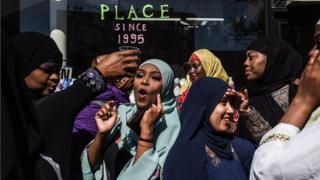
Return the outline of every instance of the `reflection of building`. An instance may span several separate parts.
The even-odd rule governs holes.
[[[182,76],[183,72],[177,67],[187,60],[192,51],[199,48],[207,48],[211,50],[220,58],[227,71],[233,76],[236,82],[242,82],[242,68],[243,52],[248,44],[257,37],[267,35],[281,36],[291,43],[298,51],[305,55],[312,45],[312,36],[315,22],[320,16],[319,1],[312,0],[199,0],[166,0],[165,3],[170,4],[170,17],[180,19],[176,21],[150,21],[142,22],[148,24],[148,31],[143,33],[146,43],[137,46],[143,51],[143,58],[155,57],[165,59],[176,67],[176,75]],[[99,1],[85,0],[54,0],[50,1],[40,0],[1,0],[2,25],[11,35],[27,29],[49,34],[54,25],[67,31],[68,64],[74,67],[75,75],[88,66],[92,58],[101,53],[115,51],[118,47],[117,38],[118,32],[114,32],[114,16],[106,21],[99,20]],[[121,11],[127,11],[132,3],[137,7],[137,12],[141,12],[141,8],[146,3],[154,3],[154,7],[158,7],[164,1],[144,1],[117,0],[113,1],[103,1],[111,6],[118,5],[122,7]],[[59,7],[60,2],[64,3],[65,9]],[[154,8],[153,14],[159,13],[159,9]],[[189,18],[197,18],[192,20]]]
[[[190,53],[194,48],[194,31],[190,30],[186,31],[180,23],[176,21],[115,21],[113,16],[109,17],[109,19],[101,21],[98,13],[74,11],[61,11],[61,13],[68,13],[67,18],[68,16],[68,53],[69,65],[74,66],[80,71],[84,69],[89,64],[91,59],[102,53],[109,53],[118,50],[118,47],[122,45],[138,46],[142,51],[143,59],[155,57],[163,59],[172,64],[182,64],[188,57]],[[141,23],[145,23],[148,31],[142,32],[115,31],[115,27],[116,23],[126,24]],[[118,43],[118,35],[129,34],[129,38],[132,33],[138,34],[141,33],[144,37],[144,44],[128,44]],[[174,15],[178,15],[177,11]]]
[[[306,56],[308,52],[313,45],[313,36],[315,24],[320,17],[320,1],[318,0],[272,0],[269,5],[268,16],[268,33],[271,35],[281,36],[289,42],[301,53]]]

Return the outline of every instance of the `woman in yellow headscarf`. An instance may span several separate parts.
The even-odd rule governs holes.
[[[183,103],[193,82],[200,78],[205,76],[208,77],[213,77],[218,78],[228,83],[228,79],[229,79],[228,75],[224,69],[219,58],[216,57],[213,53],[206,49],[200,49],[193,52],[188,61],[185,65],[185,70],[187,73],[186,82],[182,85],[181,89],[183,93],[179,96],[178,101],[178,109],[180,110]]]

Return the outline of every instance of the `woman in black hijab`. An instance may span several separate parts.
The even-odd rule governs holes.
[[[252,42],[248,47],[246,53],[247,57],[244,63],[246,80],[256,83],[255,89],[249,91],[250,96],[249,99],[249,103],[242,105],[244,107],[240,113],[245,120],[244,120],[241,128],[242,132],[248,130],[250,133],[250,139],[258,142],[265,132],[273,127],[278,123],[284,112],[286,112],[289,105],[296,93],[297,87],[293,82],[296,78],[299,78],[303,64],[302,58],[288,43],[281,39],[276,37],[263,37]],[[248,98],[246,93],[241,95],[245,98]],[[247,130],[243,130],[244,127]]]
[[[137,67],[136,61],[140,60],[137,55],[141,52],[137,50],[127,50],[125,51],[120,51],[97,57],[97,58],[102,60],[93,67],[88,69],[77,78],[71,86],[64,90],[47,96],[36,102],[36,111],[38,116],[40,133],[44,141],[44,155],[52,158],[56,163],[60,165],[61,172],[63,179],[70,179],[70,170],[72,135],[73,124],[76,116],[88,103],[101,93],[104,92],[107,87],[106,83],[119,77],[121,77],[130,72],[134,72]]]
[[[71,154],[70,153],[73,121],[80,110],[98,94],[104,90],[106,81],[122,76],[129,72],[133,72],[138,67],[135,62],[139,60],[137,55],[141,51],[134,50],[120,51],[101,57],[101,62],[94,67],[89,69],[80,76],[74,83],[74,84],[65,90],[45,97],[36,102],[36,115],[34,112],[34,105],[31,100],[30,93],[25,92],[26,86],[23,80],[28,71],[23,70],[25,65],[19,62],[21,58],[16,58],[12,48],[5,35],[1,31],[1,47],[4,53],[1,54],[1,79],[6,83],[1,88],[1,112],[1,134],[2,142],[7,144],[1,146],[2,153],[2,164],[1,179],[44,179],[48,180],[55,179],[70,179],[69,174]]]
[[[51,165],[44,159],[40,155],[42,147],[42,143],[33,102],[23,79],[23,75],[21,73],[21,64],[18,58],[16,58],[13,48],[4,32],[1,30],[1,79],[2,83],[1,90],[1,179],[31,179],[35,180],[40,179],[44,179],[49,180],[54,179],[58,179],[58,177]]]
[[[59,73],[62,62],[62,55],[54,41],[48,36],[35,32],[25,32],[19,34],[12,39],[12,43],[15,49],[15,51],[19,59],[21,71],[26,83],[26,84],[32,95],[34,100],[37,100],[55,91],[55,89],[59,81]]]

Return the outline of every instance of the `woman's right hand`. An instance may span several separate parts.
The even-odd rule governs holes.
[[[141,129],[140,134],[140,138],[146,139],[150,140],[153,139],[154,130],[154,126],[158,120],[159,120],[163,113],[163,108],[161,100],[160,94],[157,94],[157,105],[153,104],[151,106],[148,110],[146,110],[144,114],[140,123],[140,127]]]
[[[250,111],[251,109],[249,105],[249,97],[247,89],[244,89],[244,92],[240,92],[230,88],[227,88],[229,89],[225,92],[225,96],[228,97],[233,97],[234,101],[235,104],[234,104],[237,109],[238,109],[240,113],[245,113]]]
[[[299,83],[298,90],[296,96],[293,100],[298,100],[301,102],[301,106],[306,106],[306,109],[310,109],[312,110],[320,105],[320,93],[319,89],[320,85],[320,51],[314,48],[310,51],[309,55],[310,57],[308,63],[305,68],[301,76],[300,85]]]
[[[138,55],[141,53],[139,50],[126,50],[124,51],[119,51],[106,55],[102,55],[97,57],[97,63],[95,66],[103,75],[104,77],[108,78],[112,78],[121,77],[125,75],[132,75],[133,71],[134,73],[138,67],[137,62],[141,61]]]
[[[98,130],[98,133],[103,134],[110,132],[116,123],[118,118],[117,110],[116,106],[113,101],[110,101],[104,104],[106,105],[100,109],[96,114],[95,117]]]
[[[153,104],[150,106],[148,110],[146,110],[144,114],[140,123],[140,126],[142,130],[145,129],[149,130],[152,129],[153,131],[154,126],[159,119],[162,115],[163,111],[163,108],[161,100],[160,94],[157,94],[157,105]]]

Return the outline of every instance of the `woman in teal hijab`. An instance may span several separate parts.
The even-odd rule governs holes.
[[[168,64],[161,60],[156,59],[152,59],[142,63],[136,73],[133,87],[136,104],[124,104],[119,106],[118,111],[114,105],[110,102],[105,104],[96,115],[96,120],[98,128],[98,132],[94,141],[89,144],[84,151],[82,157],[82,169],[84,179],[111,179],[128,180],[126,179],[138,180],[157,179],[162,177],[163,166],[168,153],[175,141],[180,129],[180,123],[172,88],[174,75],[172,70]],[[119,169],[119,161],[123,161],[123,153],[117,153],[115,156],[110,144],[116,147],[117,151],[124,151],[131,155],[128,161],[120,167],[120,171],[114,169]],[[113,165],[109,165],[111,160]],[[122,154],[122,157],[118,156]]]

